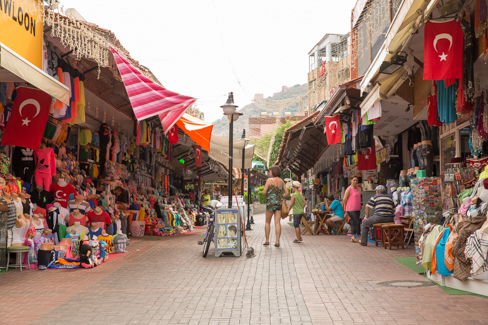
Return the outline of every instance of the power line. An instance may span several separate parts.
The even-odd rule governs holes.
[[[250,99],[252,98],[246,91],[243,87],[237,75],[230,59],[230,56],[228,52],[228,48],[226,45],[220,25],[219,18],[216,11],[215,2],[216,1],[212,0],[212,1],[215,17],[219,31],[220,36],[222,41],[229,65],[239,86],[243,91],[248,98]]]

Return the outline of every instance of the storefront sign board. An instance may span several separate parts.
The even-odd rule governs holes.
[[[37,67],[42,70],[43,23],[41,18],[37,11],[38,0],[23,0],[19,1],[3,0],[0,3],[0,42],[25,59]]]
[[[239,211],[235,209],[222,208],[217,211],[216,216],[215,245],[216,245],[215,256],[218,257],[225,253],[231,253],[238,257],[241,257],[241,224]]]

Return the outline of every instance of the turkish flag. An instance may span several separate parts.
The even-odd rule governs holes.
[[[46,93],[40,90],[24,87],[20,87],[16,89],[17,95],[6,127],[2,139],[1,145],[10,145],[28,148],[34,150],[38,150],[40,146],[49,115],[52,97]]]
[[[328,145],[337,144],[337,143],[341,143],[341,130],[340,115],[335,115],[337,116],[329,117],[325,117],[325,123],[326,133]]]
[[[463,74],[463,32],[460,23],[455,20],[447,22],[429,22],[425,24],[424,35],[424,73],[423,80],[429,80],[460,79]]]
[[[371,147],[367,148],[365,153],[358,152],[358,170],[369,170],[376,169],[376,154],[375,147],[373,144],[373,147]]]
[[[201,146],[197,145],[194,146],[195,163],[197,167],[202,167],[202,150]]]
[[[168,132],[168,137],[170,144],[174,144],[178,142],[179,141],[178,130],[177,126],[175,125],[173,125]]]

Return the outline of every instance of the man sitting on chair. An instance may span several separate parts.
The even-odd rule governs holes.
[[[325,222],[330,230],[338,231],[338,226],[335,224],[338,222],[342,222],[344,218],[344,212],[342,204],[337,200],[336,200],[332,194],[330,194],[325,201],[325,211],[329,211],[328,212],[332,211],[333,212],[333,216],[329,218],[327,218]]]
[[[363,246],[367,246],[368,232],[373,225],[377,223],[389,223],[393,222],[394,214],[395,209],[393,200],[390,195],[386,194],[386,188],[382,185],[380,185],[375,188],[376,195],[372,197],[366,206],[365,215],[365,220],[363,220],[361,227],[361,239],[359,243]],[[374,213],[372,217],[368,218],[370,209],[374,209]]]

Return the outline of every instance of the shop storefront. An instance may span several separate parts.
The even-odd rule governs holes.
[[[120,44],[112,33],[89,24],[46,11],[41,18],[33,11],[20,29],[0,10],[0,30],[9,32],[0,34],[0,127],[2,131],[0,185],[0,268],[5,268],[8,260],[16,265],[44,268],[90,268],[106,261],[109,255],[127,253],[128,237],[167,236],[187,233],[193,228],[194,216],[183,209],[192,201],[184,186],[184,176],[171,163],[172,148],[179,141],[164,133],[158,117],[135,121],[132,104],[117,67],[108,67],[109,59],[102,56],[111,54],[110,46],[120,48]],[[82,52],[87,44],[68,43],[61,39],[56,28],[67,27],[71,34],[82,25],[84,33],[93,33],[92,49],[98,46],[100,57],[98,61],[93,58],[95,51]],[[131,67],[152,77],[150,70],[135,63]],[[35,23],[28,31],[26,25],[29,20]],[[44,33],[43,21],[49,29],[52,33]],[[33,2],[27,7],[35,11],[37,7]],[[51,25],[54,18],[58,25]]]
[[[341,201],[353,177],[358,177],[363,197],[363,205],[372,196],[377,185],[384,185],[396,205],[392,223],[404,225],[405,245],[415,244],[418,265],[425,268],[430,278],[443,285],[487,295],[488,289],[484,280],[488,278],[488,260],[484,243],[488,235],[487,209],[488,205],[488,145],[486,95],[488,70],[484,52],[486,41],[486,23],[480,20],[481,5],[473,2],[445,5],[436,1],[413,1],[402,1],[391,21],[382,44],[377,44],[380,49],[365,70],[364,76],[339,86],[315,118],[314,125],[325,132],[327,145],[319,157],[287,143],[286,132],[278,163],[285,167],[297,168],[297,162],[309,161],[306,170],[300,172],[312,180],[310,200],[313,204],[320,203],[329,193]],[[309,149],[322,141],[308,142]],[[463,51],[451,52],[455,46]],[[286,161],[289,154],[293,161]]]

